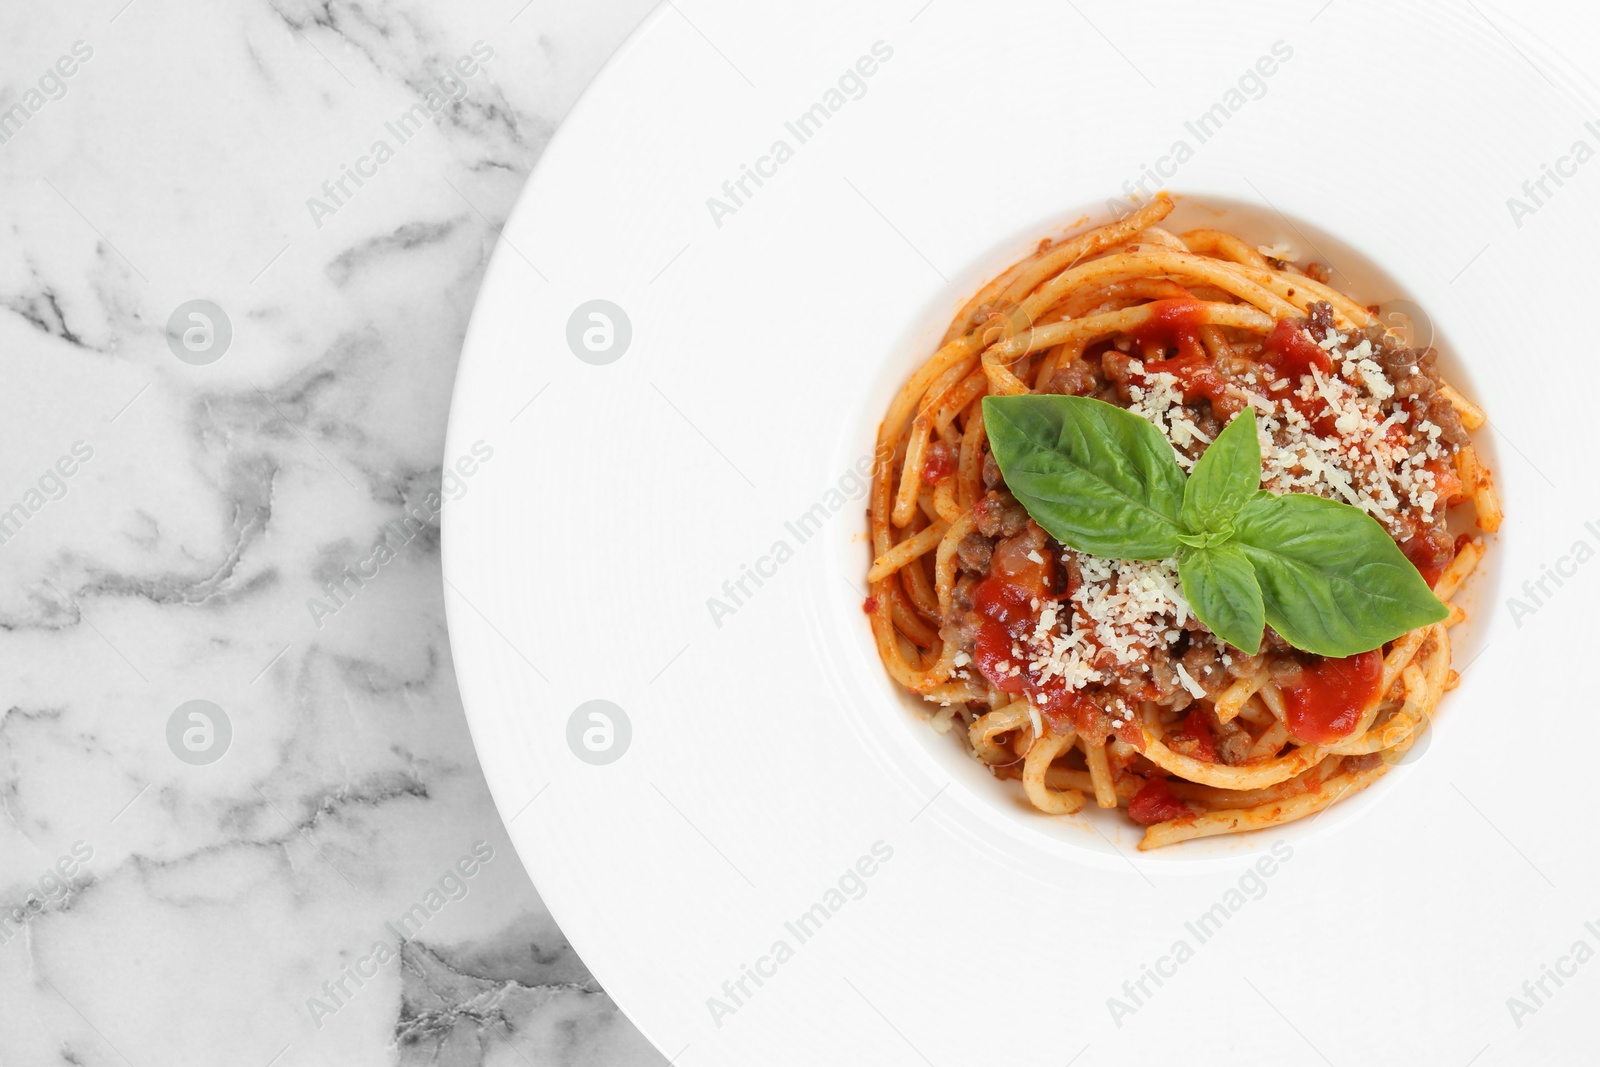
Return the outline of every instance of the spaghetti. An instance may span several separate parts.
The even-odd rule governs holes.
[[[1491,476],[1470,440],[1486,416],[1438,376],[1435,350],[1407,348],[1363,306],[1329,286],[1325,268],[1293,263],[1219,230],[1170,233],[1158,225],[1175,206],[1165,193],[1123,219],[1038,248],[985,285],[958,311],[940,347],[900,389],[881,424],[871,498],[868,612],[880,657],[895,682],[939,706],[931,721],[942,731],[957,725],[972,754],[1001,778],[1018,778],[1030,803],[1047,814],[1076,814],[1091,796],[1100,808],[1122,808],[1145,829],[1141,849],[1282,824],[1314,814],[1371,783],[1413,747],[1458,675],[1452,670],[1449,629],[1466,615],[1450,602],[1485,554],[1481,536],[1451,533],[1471,515],[1482,534],[1496,531],[1502,514]],[[1227,646],[1196,619],[1183,598],[1172,561],[1118,562],[1071,550],[1049,537],[1007,490],[984,433],[982,398],[1029,393],[1086,395],[1130,409],[1156,425],[1189,470],[1224,424],[1248,405],[1257,411],[1266,490],[1320,495],[1356,506],[1384,525],[1451,614],[1362,655],[1331,660],[1295,650],[1271,630],[1257,655]]]

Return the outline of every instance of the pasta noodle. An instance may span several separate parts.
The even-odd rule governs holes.
[[[868,612],[880,656],[895,682],[955,714],[965,746],[999,777],[1019,779],[1030,804],[1051,815],[1074,815],[1088,803],[1121,810],[1146,827],[1141,849],[1279,825],[1317,813],[1376,780],[1414,745],[1455,683],[1449,630],[1467,616],[1452,600],[1485,555],[1482,536],[1456,532],[1470,516],[1481,535],[1495,532],[1503,515],[1491,475],[1467,435],[1486,424],[1485,412],[1438,376],[1433,350],[1407,349],[1359,303],[1318,280],[1327,273],[1296,266],[1219,229],[1170,232],[1160,226],[1175,206],[1164,193],[1124,219],[1037,247],[968,299],[937,349],[896,395],[880,428],[871,496]],[[1254,656],[1223,644],[1187,612],[1168,561],[1134,564],[1096,559],[1054,542],[1019,509],[988,450],[981,403],[985,396],[1027,393],[1088,395],[1130,408],[1156,424],[1188,468],[1233,414],[1254,405],[1264,428],[1264,486],[1273,492],[1310,492],[1356,504],[1381,522],[1451,610],[1449,617],[1345,661],[1298,652],[1272,632]],[[1027,605],[1026,629],[999,630],[988,604],[1002,592]],[[1034,699],[1051,685],[1062,699]]]

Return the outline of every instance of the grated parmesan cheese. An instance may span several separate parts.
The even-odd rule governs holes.
[[[1429,521],[1442,505],[1434,468],[1449,465],[1441,429],[1424,418],[1415,420],[1374,358],[1372,344],[1364,338],[1350,348],[1348,336],[1332,332],[1321,344],[1337,371],[1325,373],[1315,368],[1297,381],[1246,374],[1233,381],[1239,397],[1256,409],[1262,456],[1262,486],[1275,493],[1307,493],[1348,503],[1368,513],[1397,535],[1406,528],[1410,508]],[[1038,685],[1056,681],[1075,691],[1117,675],[1149,675],[1156,654],[1171,656],[1179,683],[1195,699],[1206,697],[1206,689],[1171,653],[1194,615],[1182,594],[1175,561],[1116,561],[1069,551],[1062,561],[1075,560],[1081,579],[1068,598],[1033,603],[1039,615],[1033,632],[1012,646],[1010,659],[997,665],[1000,674],[1016,676],[1026,669]],[[1142,376],[1142,385],[1128,385],[1129,409],[1154,425],[1168,440],[1181,467],[1191,471],[1196,461],[1185,453],[1212,441],[1191,419],[1178,379],[1169,373],[1146,373],[1135,359],[1130,368]],[[1116,726],[1135,719],[1125,708],[1113,713]],[[1035,731],[1043,733],[1039,713],[1029,705]],[[1219,648],[1222,666],[1233,667],[1233,656]],[[964,652],[955,659],[959,668],[972,662]],[[1044,562],[1035,549],[1028,558]]]
[[[1315,369],[1295,386],[1282,380],[1269,384],[1265,393],[1247,389],[1246,399],[1257,411],[1263,458],[1263,487],[1275,493],[1309,493],[1350,504],[1370,514],[1393,533],[1402,532],[1401,509],[1414,508],[1430,522],[1439,503],[1430,466],[1447,459],[1438,427],[1424,420],[1410,428],[1410,414],[1403,409],[1386,412],[1383,405],[1394,397],[1394,388],[1373,358],[1371,343],[1364,338],[1347,352],[1340,348],[1349,338],[1332,332],[1322,343],[1341,373],[1327,376]],[[1331,432],[1320,432],[1296,406],[1320,399],[1331,417]],[[1170,418],[1155,423],[1171,440],[1178,441],[1167,429]]]
[[[1180,383],[1174,375],[1166,372],[1145,375],[1144,387],[1131,385],[1127,388],[1132,402],[1130,409],[1156,426],[1174,445],[1174,452],[1180,465],[1186,470],[1192,470],[1195,462],[1181,451],[1195,439],[1210,442],[1188,418],[1183,405],[1183,395]],[[1143,374],[1143,364],[1135,360],[1130,362],[1130,369],[1137,374]],[[1174,421],[1182,424],[1174,427]]]
[[[1053,601],[1042,606],[1036,628],[1027,641],[1027,669],[1042,682],[1059,679],[1072,690],[1107,680],[1107,672],[1123,666],[1147,670],[1149,654],[1176,642],[1192,612],[1182,593],[1174,560],[1148,562],[1111,560],[1080,553],[1075,556],[1083,580],[1064,606]]]
[[[1207,696],[1206,690],[1190,675],[1181,662],[1175,662],[1175,669],[1180,681],[1183,686],[1194,698],[1199,699]]]

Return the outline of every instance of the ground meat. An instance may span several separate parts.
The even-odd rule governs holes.
[[[1226,668],[1236,677],[1243,677],[1255,674],[1265,665],[1265,657],[1259,654],[1254,656],[1246,655],[1239,650],[1235,648],[1228,651],[1230,662]]]
[[[949,647],[970,653],[976,645],[977,635],[981,620],[979,615],[964,609],[942,625],[939,632],[941,638]]]
[[[1054,551],[1058,552],[1058,556],[1063,562],[1063,585],[1060,591],[1063,596],[1071,596],[1082,586],[1083,582],[1081,567],[1076,553],[1059,546],[1052,539],[1051,546]]]
[[[1394,386],[1396,399],[1414,401],[1421,409],[1424,417],[1440,427],[1441,439],[1458,449],[1469,443],[1470,438],[1453,405],[1439,391],[1441,381],[1436,368],[1438,354],[1435,348],[1418,349],[1405,347],[1379,324],[1374,323],[1363,329],[1361,336],[1371,343],[1374,359]]]
[[[1320,343],[1331,333],[1335,332],[1334,312],[1331,304],[1326,301],[1315,301],[1308,306],[1308,323],[1307,328],[1314,339]]]
[[[1224,424],[1214,411],[1210,403],[1202,400],[1199,404],[1186,405],[1186,409],[1191,420],[1207,439],[1212,440],[1221,432]]]
[[[1293,647],[1269,626],[1265,628],[1261,650],[1264,653],[1270,652],[1283,653],[1293,652]]]
[[[1156,703],[1175,708],[1185,708],[1194,698],[1183,686],[1175,668],[1175,661],[1169,656],[1159,652],[1152,655],[1148,661],[1149,672],[1143,676],[1156,690],[1155,698]]]
[[[972,596],[972,591],[978,579],[970,575],[963,575],[956,580],[952,595],[952,606],[955,612],[962,613],[971,611],[973,607]]]
[[[1190,640],[1188,649],[1182,655],[1181,662],[1186,672],[1211,694],[1224,687],[1225,674],[1220,668],[1216,647],[1213,641],[1206,640],[1203,635],[1197,635]]]
[[[991,555],[991,570],[998,575],[1004,577],[1031,572],[1037,569],[1039,559],[1044,559],[1049,551],[1048,538],[1042,528],[1027,520],[1025,513],[1022,528],[1014,535],[1008,536],[994,545]]]
[[[982,465],[982,479],[987,489],[997,489],[1003,487],[1003,479],[997,462],[992,453],[985,453]]]
[[[993,541],[981,533],[973,532],[963,538],[957,548],[957,559],[961,570],[980,576],[987,573],[990,565],[993,548]]]
[[[1307,277],[1322,284],[1330,283],[1332,275],[1328,267],[1319,263],[1313,262],[1307,264],[1304,271]]]
[[[1008,492],[990,491],[973,509],[978,530],[987,537],[1012,537],[1021,532],[1027,527],[1029,520],[1026,510]]]
[[[1446,397],[1436,392],[1428,400],[1426,418],[1441,428],[1441,439],[1459,449],[1470,443],[1470,439],[1458,412]]]
[[[1226,351],[1218,354],[1215,359],[1215,366],[1225,379],[1240,378],[1259,371],[1262,347],[1259,343],[1233,342],[1228,344]]]
[[[1401,344],[1379,323],[1372,323],[1362,330],[1360,336],[1369,342],[1373,351],[1373,358],[1384,370],[1391,380],[1405,377],[1414,372],[1418,364],[1425,359],[1431,359],[1432,349],[1418,349],[1408,348]]]
[[[1089,359],[1074,359],[1057,369],[1044,391],[1051,393],[1080,396],[1091,395],[1103,387],[1104,381],[1098,369]]]
[[[1408,368],[1407,372],[1396,375],[1386,375],[1395,387],[1395,400],[1407,400],[1420,399],[1424,405],[1436,388],[1430,379],[1418,373],[1410,373],[1415,368]]]
[[[1124,388],[1131,382],[1135,374],[1132,365],[1135,361],[1134,357],[1115,349],[1109,349],[1102,357],[1102,367],[1105,377],[1115,384]]]
[[[1282,647],[1272,649],[1280,653],[1269,660],[1269,674],[1273,683],[1281,688],[1293,688],[1300,684],[1304,667],[1292,648],[1282,641],[1269,627],[1267,633],[1273,636]]]
[[[1253,740],[1249,732],[1235,721],[1219,725],[1213,730],[1214,745],[1218,761],[1227,765],[1238,765],[1244,763],[1253,744]]]
[[[975,648],[982,619],[974,610],[973,591],[980,577],[965,573],[958,578],[952,591],[951,603],[952,607],[949,617],[940,628],[940,636],[951,648],[969,653]]]
[[[1455,557],[1455,540],[1449,532],[1447,514],[1441,510],[1431,523],[1424,522],[1419,514],[1411,513],[1415,521],[1413,529],[1400,531],[1409,533],[1403,546],[1408,558],[1426,575],[1441,574]]]

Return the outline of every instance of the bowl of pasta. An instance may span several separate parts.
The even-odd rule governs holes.
[[[906,345],[926,359],[878,384],[890,397],[872,424],[873,470],[862,608],[882,670],[911,701],[921,743],[948,767],[953,752],[984,767],[992,781],[962,779],[1014,821],[1060,840],[1151,850],[1317,820],[1414,756],[1484,638],[1460,603],[1485,601],[1485,558],[1503,519],[1486,416],[1444,329],[1383,266],[1350,242],[1257,204],[1163,191],[1028,237],[1022,253],[997,252],[978,289],[949,299],[950,318],[933,344],[921,323],[909,326]],[[1089,832],[1050,824],[1096,811],[1118,813]]]

